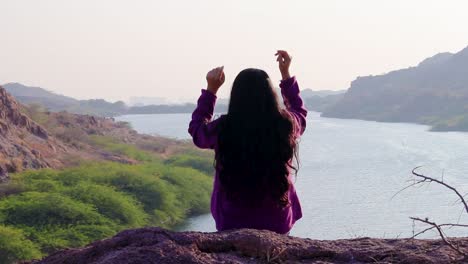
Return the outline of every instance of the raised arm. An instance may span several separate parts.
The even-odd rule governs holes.
[[[282,76],[282,80],[280,84],[281,92],[286,108],[292,116],[296,123],[295,128],[296,129],[295,134],[298,136],[302,135],[305,130],[306,126],[306,122],[307,110],[304,106],[303,100],[300,96],[300,92],[299,87],[297,81],[295,77],[291,77],[289,71],[289,67],[291,63],[291,57],[286,51],[278,50],[276,54],[278,63],[279,63],[279,68]]]
[[[302,98],[300,96],[300,92],[299,87],[297,81],[295,77],[291,77],[285,80],[282,80],[280,84],[281,92],[286,108],[290,113],[293,117],[296,122],[296,135],[302,135],[305,130],[306,126],[306,122],[307,110],[304,106]]]
[[[197,102],[197,106],[192,114],[192,118],[189,124],[188,132],[192,137],[195,145],[201,148],[209,148],[213,149],[215,147],[217,139],[217,124],[219,119],[212,121],[213,112],[216,100],[216,93],[219,88],[224,82],[224,76],[223,67],[212,69],[206,76],[208,84],[207,89],[202,89],[201,94]]]

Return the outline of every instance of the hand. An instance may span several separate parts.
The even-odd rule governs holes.
[[[207,81],[207,90],[215,95],[224,82],[225,81],[224,66],[222,66],[213,69],[207,73],[206,79]]]
[[[277,60],[279,64],[279,67],[282,77],[283,80],[289,79],[290,77],[289,69],[291,62],[292,57],[287,53],[287,51],[282,50],[278,50],[275,56],[277,56]]]

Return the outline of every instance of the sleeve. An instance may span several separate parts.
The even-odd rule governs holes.
[[[287,111],[290,113],[295,121],[295,127],[296,135],[299,136],[303,134],[305,130],[306,126],[307,109],[305,107],[302,99],[300,96],[300,92],[299,87],[297,81],[295,77],[290,78],[285,80],[282,80],[280,84],[281,92]]]
[[[215,147],[217,140],[217,124],[219,119],[213,121],[211,120],[213,115],[214,108],[217,96],[213,94],[205,89],[201,89],[201,94],[197,102],[196,108],[192,114],[192,118],[189,124],[188,132],[192,137],[195,145],[200,148],[207,148],[212,149]]]

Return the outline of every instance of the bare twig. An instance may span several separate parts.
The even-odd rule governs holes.
[[[413,175],[422,178],[414,184],[426,183],[425,182],[431,183],[429,182],[435,182],[446,187],[447,188],[453,191],[459,198],[462,204],[464,205],[466,213],[468,213],[468,204],[464,198],[464,194],[463,196],[458,190],[442,181],[435,179],[431,177],[420,174],[415,172],[419,167],[417,167],[413,169],[412,172]]]
[[[426,231],[430,229],[435,229],[438,231],[439,235],[445,244],[447,245],[458,253],[464,256],[464,257],[468,257],[468,254],[462,251],[451,242],[449,241],[443,232],[441,226],[437,224],[434,222],[432,222],[427,219],[423,219],[415,217],[410,217],[410,219],[421,222],[427,224],[431,226],[431,228],[426,229]]]
[[[420,183],[419,182],[415,182],[403,188],[394,194],[391,198],[391,200],[400,193],[411,187],[412,187],[416,185]]]
[[[455,224],[450,223],[442,224],[438,224],[429,220],[428,218],[423,219],[416,217],[410,217],[413,221],[413,234],[412,239],[428,231],[432,230],[436,230],[443,242],[466,259],[468,259],[468,253],[461,250],[458,245],[456,245],[448,239],[443,230],[444,227],[452,228],[455,227],[462,227],[467,228],[468,226],[467,224],[459,224],[459,222]],[[455,193],[458,197],[457,202],[461,202],[464,206],[464,210],[462,210],[458,220],[459,221],[461,217],[461,214],[465,211],[468,215],[468,205],[465,198],[468,194],[463,195],[455,188],[448,184],[444,182],[444,171],[442,174],[442,180],[440,180],[415,172],[421,166],[412,169],[412,174],[419,179],[413,179],[413,183],[407,186],[395,194],[392,198],[399,193],[411,187],[416,186],[421,186],[425,183],[430,183],[434,182],[439,184],[449,189]],[[429,225],[429,227],[419,232],[415,233],[415,222],[417,221]]]
[[[468,229],[468,225],[460,224],[440,224],[439,227],[447,227],[451,228],[452,227],[467,227]],[[414,238],[430,230],[432,230],[436,227],[432,226],[430,227],[425,229],[417,233],[413,234],[414,235],[410,238]]]

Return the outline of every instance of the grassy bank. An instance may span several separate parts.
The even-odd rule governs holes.
[[[171,228],[185,220],[189,216],[208,212],[212,180],[210,175],[212,170],[212,160],[191,155],[177,155],[165,160],[158,160],[152,156],[149,163],[147,153],[140,153],[135,149],[131,149],[131,156],[146,162],[136,165],[127,165],[109,162],[91,163],[83,164],[77,167],[60,170],[44,169],[11,175],[11,181],[0,186],[0,263],[4,263],[41,257],[62,248],[83,246],[93,241],[111,236],[124,229],[147,226],[158,226]],[[130,151],[120,146],[115,151]],[[108,141],[100,143],[113,147]]]

